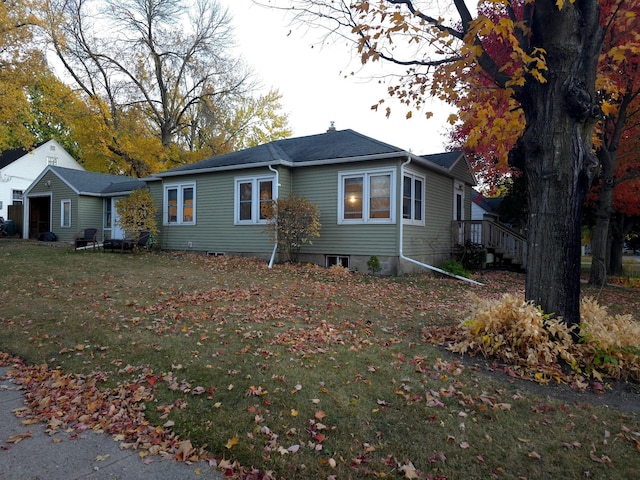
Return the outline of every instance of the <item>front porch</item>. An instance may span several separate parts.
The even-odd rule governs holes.
[[[484,220],[457,220],[452,222],[452,253],[468,245],[479,246],[486,250],[486,262],[487,266],[524,269],[526,263],[527,247],[526,238],[503,225],[495,222]]]

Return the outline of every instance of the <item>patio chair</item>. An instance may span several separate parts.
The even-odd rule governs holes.
[[[111,252],[118,251],[124,252],[127,251],[137,251],[140,247],[145,248],[148,244],[150,237],[150,231],[141,231],[137,239],[112,239],[106,240],[103,244],[103,250],[111,250]]]
[[[77,233],[74,237],[74,250],[85,249],[90,245],[95,250],[98,245],[97,242],[97,238],[98,228],[87,228]]]
[[[130,239],[132,240],[125,239],[123,242],[123,250],[131,250],[136,251],[141,248],[146,248],[149,242],[151,231],[142,230],[136,240]]]

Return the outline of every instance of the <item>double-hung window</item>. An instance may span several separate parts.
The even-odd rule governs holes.
[[[261,177],[255,177],[237,178],[235,182],[235,213],[234,215],[236,224],[246,224],[265,223],[269,213],[273,201],[276,195],[275,177],[271,176],[265,176]]]
[[[23,205],[23,191],[21,190],[12,190],[12,204],[15,205]]]
[[[403,179],[403,196],[402,213],[404,223],[418,225],[424,225],[425,221],[424,216],[425,180],[423,176],[410,172],[405,172]]]
[[[339,223],[394,223],[394,172],[390,170],[373,170],[364,172],[344,172],[339,174],[339,210],[338,215]]]
[[[71,227],[71,200],[67,199],[61,201],[61,226],[66,228]]]
[[[164,189],[164,225],[192,225],[196,223],[196,212],[195,195],[196,187],[194,183],[186,184],[166,185]]]

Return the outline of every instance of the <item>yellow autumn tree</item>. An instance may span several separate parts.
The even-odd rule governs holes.
[[[28,126],[30,119],[29,105],[26,96],[25,86],[30,85],[33,80],[33,75],[46,69],[46,64],[34,41],[34,31],[38,22],[33,12],[42,6],[35,0],[13,0],[0,2],[0,151],[8,148],[27,147],[32,146],[35,140]]]

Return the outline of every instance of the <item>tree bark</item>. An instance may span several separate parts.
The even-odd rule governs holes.
[[[591,241],[592,262],[590,272],[589,283],[596,285],[602,285],[607,281],[607,277],[609,273],[610,219],[614,212],[613,205],[614,174],[613,170],[615,153],[610,152],[604,144],[598,152],[598,157],[600,161],[602,182],[600,186],[595,214],[595,223],[592,230]]]
[[[624,275],[623,254],[625,231],[624,225],[625,223],[625,215],[618,213],[611,216],[609,231],[609,245],[608,266],[610,275],[618,276],[620,275]]]
[[[511,155],[512,161],[522,165],[526,174],[529,206],[526,298],[542,308],[545,313],[560,316],[570,327],[580,323],[580,277],[582,208],[597,162],[592,152],[591,136],[599,110],[594,103],[595,80],[602,35],[599,25],[599,10],[597,0],[579,0],[574,3],[566,2],[559,11],[554,0],[536,0],[532,24],[532,47],[545,49],[548,71],[547,80],[544,84],[530,78],[516,95],[523,108],[526,121],[525,131]]]

